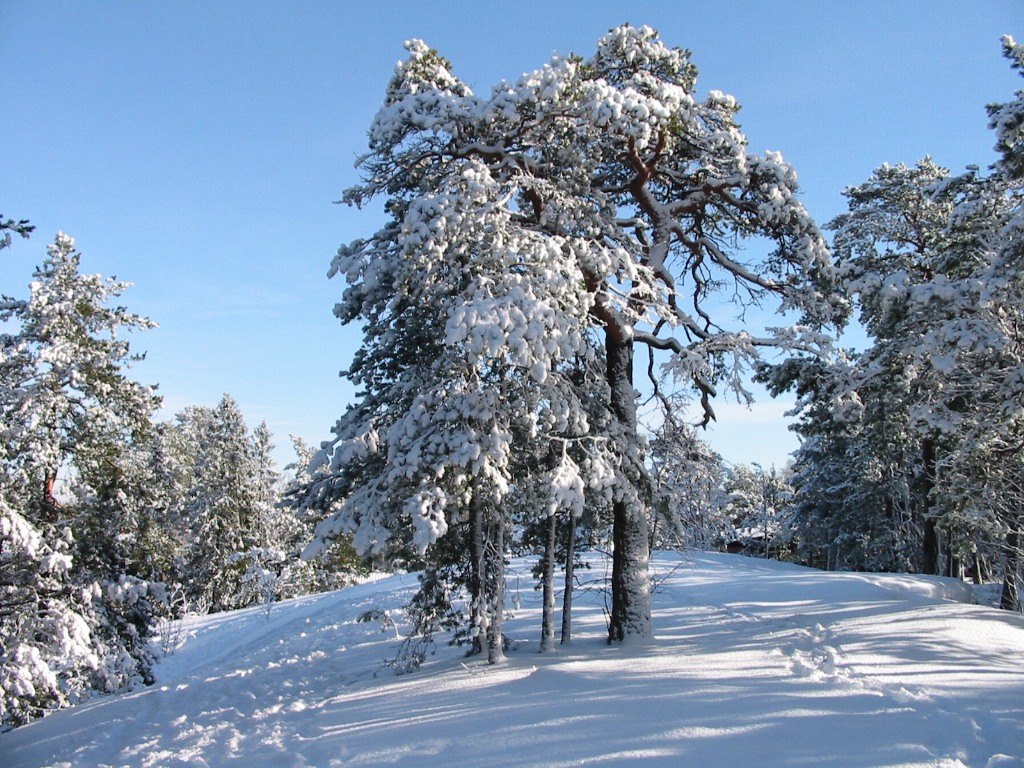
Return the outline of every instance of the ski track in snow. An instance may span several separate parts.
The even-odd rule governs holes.
[[[729,555],[660,553],[655,557],[654,644],[643,648],[608,648],[604,643],[603,595],[595,589],[579,594],[575,608],[575,642],[552,655],[538,655],[540,595],[532,589],[529,561],[514,561],[508,589],[522,604],[506,628],[515,645],[506,664],[490,668],[441,643],[420,672],[399,677],[378,666],[397,646],[393,630],[355,620],[369,608],[397,610],[417,587],[415,577],[408,575],[277,605],[194,620],[185,628],[185,644],[157,666],[158,683],[152,688],[66,710],[0,737],[0,764],[8,768],[87,766],[274,766],[479,765],[557,768],[572,766],[766,766],[964,768],[1024,768],[1024,617],[969,604],[970,588],[960,582],[918,576],[832,573]],[[601,562],[584,576],[600,581]]]

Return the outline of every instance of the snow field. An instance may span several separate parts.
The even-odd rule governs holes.
[[[604,594],[594,587],[577,595],[574,644],[548,656],[535,653],[539,639],[540,594],[532,589],[529,560],[513,561],[508,602],[518,595],[521,606],[505,627],[513,645],[507,663],[491,668],[442,644],[419,672],[398,677],[378,666],[397,646],[393,630],[355,620],[368,609],[386,610],[401,621],[400,607],[417,587],[410,574],[273,606],[196,619],[184,628],[184,644],[157,667],[158,684],[146,691],[92,702],[0,736],[0,763],[11,768],[39,766],[272,766],[479,765],[557,768],[569,766],[893,766],[943,768],[1024,768],[1024,618],[972,604],[970,588],[956,581],[915,576],[830,573],[730,555],[658,553],[652,561],[657,583],[653,597],[656,643],[648,648],[608,648],[604,643]],[[583,577],[599,584],[606,564],[598,557]]]

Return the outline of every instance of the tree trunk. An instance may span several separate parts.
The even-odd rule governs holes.
[[[643,470],[638,437],[636,407],[632,376],[633,356],[633,342],[609,327],[606,331],[607,377],[610,388],[610,409],[618,421],[623,482],[633,488],[624,488],[613,504],[613,551],[609,643],[642,643],[651,640],[648,522],[640,484]]]
[[[1000,603],[1000,608],[1013,611],[1019,611],[1021,607],[1018,588],[1021,562],[1020,542],[1019,529],[1013,528],[1006,534],[1005,547],[1005,567],[1003,584]]]
[[[560,645],[566,645],[571,642],[572,624],[572,607],[574,584],[575,541],[576,529],[576,518],[570,513],[568,517],[568,528],[565,571],[565,579],[563,597]]]
[[[934,442],[931,438],[925,438],[922,443],[922,457],[923,473],[922,494],[921,498],[923,534],[922,553],[922,573],[939,576],[939,544],[937,527],[932,513],[933,509],[932,491],[935,485],[936,448]]]
[[[486,634],[488,628],[487,615],[487,602],[485,597],[486,577],[486,554],[484,538],[484,518],[483,510],[475,496],[470,502],[470,518],[471,576],[470,580],[471,614],[470,618],[474,632],[473,636],[472,653],[483,653]]]
[[[43,493],[40,511],[39,511],[42,521],[53,524],[59,524],[61,516],[61,507],[55,496],[55,491],[57,476],[56,470],[47,471],[44,481]]]
[[[554,574],[556,557],[557,529],[557,517],[554,513],[549,518],[543,560],[542,588],[543,594],[542,621],[542,632],[539,653],[555,652],[554,629],[555,596],[554,583]]]
[[[946,534],[944,543],[945,555],[945,576],[955,578],[963,578],[964,572],[963,564],[961,559],[957,554],[955,547],[954,537],[955,529],[950,528]]]
[[[44,502],[52,506],[56,506],[56,500],[54,495],[56,482],[56,472],[52,471],[47,473],[44,484]]]
[[[987,558],[982,555],[980,551],[974,553],[974,562],[972,580],[975,585],[980,585],[988,582],[991,574],[991,568]]]
[[[505,660],[504,647],[503,624],[505,605],[504,518],[500,512],[492,516],[487,544],[490,556],[490,564],[488,578],[485,582],[489,587],[490,596],[486,603],[489,607],[487,636],[488,644],[488,663],[495,664]]]

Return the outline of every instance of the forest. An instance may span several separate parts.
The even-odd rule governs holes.
[[[666,45],[652,28],[624,26],[609,31],[589,58],[566,56],[480,95],[459,79],[441,53],[411,40],[369,130],[361,182],[344,193],[347,205],[384,204],[384,226],[338,249],[330,275],[345,284],[335,315],[363,329],[363,342],[345,373],[359,392],[320,447],[295,440],[295,464],[275,468],[266,424],[250,429],[229,393],[213,408],[193,406],[162,422],[157,391],[132,380],[135,338],[154,323],[118,304],[127,285],[83,271],[73,238],[59,232],[31,277],[27,298],[0,297],[0,726],[6,730],[87,698],[152,684],[161,623],[342,588],[371,571],[420,573],[419,588],[407,608],[412,629],[389,664],[397,671],[414,671],[441,629],[492,664],[505,657],[506,563],[530,555],[543,601],[540,651],[571,639],[574,575],[597,553],[609,555],[607,638],[612,646],[652,644],[650,558],[653,550],[682,548],[736,552],[835,570],[939,574],[998,585],[999,607],[1019,612],[1024,481],[1024,90],[986,109],[999,160],[953,172],[925,157],[913,165],[884,165],[846,191],[847,212],[819,226],[801,203],[795,170],[776,152],[753,153],[736,119],[737,101],[717,90],[698,101],[689,52]],[[748,398],[751,381],[798,396],[793,425],[802,442],[786,467],[727,465],[700,437],[720,397]],[[0,218],[0,250],[34,231],[30,219]],[[1024,46],[1006,37],[1002,48],[1010,66],[1024,77]],[[851,323],[864,329],[864,348],[843,349],[837,335]],[[557,606],[556,570],[568,584]],[[752,321],[770,311],[777,325]]]

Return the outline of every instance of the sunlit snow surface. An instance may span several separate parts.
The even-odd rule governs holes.
[[[522,605],[506,626],[515,646],[504,666],[487,667],[442,644],[420,672],[398,677],[378,666],[396,647],[395,635],[355,619],[368,609],[387,609],[400,619],[400,607],[417,586],[414,576],[396,576],[336,593],[276,604],[270,613],[251,610],[205,618],[190,625],[183,646],[158,666],[158,685],[142,692],[94,701],[0,736],[0,766],[417,766],[681,766],[936,767],[1024,768],[1024,617],[970,604],[970,588],[958,582],[927,577],[828,573],[729,555],[663,553],[652,559],[658,582],[653,599],[656,642],[649,650],[604,646],[603,560],[584,574],[595,587],[576,598],[576,642],[552,656],[537,655],[540,603],[525,561],[514,561],[508,590]]]

